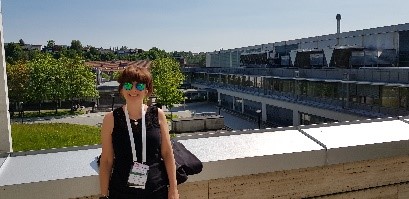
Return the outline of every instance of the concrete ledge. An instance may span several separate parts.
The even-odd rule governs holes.
[[[334,195],[372,189],[367,193],[379,193],[376,189],[389,191],[402,196],[407,196],[409,191],[405,183],[409,182],[409,135],[407,131],[409,124],[402,120],[389,118],[369,121],[359,121],[334,124],[307,126],[301,127],[305,134],[295,128],[286,128],[196,135],[189,139],[183,138],[179,140],[204,163],[203,171],[197,175],[190,176],[187,182],[179,186],[182,198],[274,198],[278,197],[293,198],[312,197]],[[99,194],[98,175],[98,169],[95,163],[95,158],[101,152],[97,145],[87,147],[59,149],[35,152],[15,153],[3,158],[4,162],[0,168],[0,196],[7,198],[42,198],[80,198]],[[392,188],[399,183],[398,188]]]
[[[252,157],[228,160],[223,160],[211,162],[205,162],[204,165],[203,172],[198,175],[189,176],[188,182],[192,182],[215,179],[225,178],[237,176],[248,175],[278,171],[287,170],[320,166],[325,164],[325,151],[321,150],[319,151],[313,151],[301,153],[284,154],[280,154],[271,156],[264,156]]]
[[[359,196],[360,199],[371,198],[390,198],[382,195],[378,195],[380,191],[387,190],[386,196],[391,194],[405,198],[408,194],[408,190],[409,174],[407,168],[409,168],[409,155],[363,161],[299,169],[287,170],[249,175],[237,176],[197,182],[190,182],[179,186],[181,191],[183,190],[188,193],[181,192],[182,198],[205,198],[256,198],[260,199],[265,198],[301,198],[318,197],[341,198],[354,198],[348,196]],[[197,188],[200,184],[204,188]]]
[[[1,186],[0,194],[2,198],[17,199],[36,198],[41,199],[73,198],[83,196],[88,196],[92,194],[97,195],[99,188],[99,180],[98,176],[94,175],[95,176],[88,176],[55,180],[36,182],[26,183],[13,185]]]

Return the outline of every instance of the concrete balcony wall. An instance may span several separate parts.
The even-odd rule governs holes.
[[[178,186],[182,198],[304,198],[308,197],[329,198],[409,198],[409,135],[407,131],[409,124],[409,118],[386,118],[381,119],[317,125],[235,132],[199,134],[177,138],[205,164],[201,174],[190,176],[187,182]],[[95,157],[101,152],[98,146],[21,153],[14,153],[6,158],[0,169],[0,198],[66,199],[71,198],[95,198],[99,192],[98,169],[95,164]]]
[[[407,169],[409,165],[409,156],[398,156],[398,157],[370,160],[308,168],[304,169],[297,169],[233,177],[197,182],[190,182],[179,186],[179,190],[181,194],[182,198],[242,198],[306,198],[310,197],[334,199],[339,198],[357,198],[361,199],[390,198],[402,199],[409,198],[409,177]]]

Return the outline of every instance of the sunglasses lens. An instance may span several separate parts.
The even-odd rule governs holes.
[[[123,84],[125,85],[123,87],[124,89],[129,91],[130,90],[131,90],[133,85],[131,84],[133,83],[127,83],[129,82]]]
[[[136,86],[137,90],[142,91],[145,89],[145,84],[141,83],[138,83]]]

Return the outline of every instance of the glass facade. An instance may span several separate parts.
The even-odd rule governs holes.
[[[374,85],[368,82],[344,83],[340,81],[330,82],[314,79],[309,80],[305,79],[280,79],[279,77],[267,76],[260,76],[240,74],[229,74],[193,72],[187,74],[193,76],[188,78],[194,82],[203,83],[210,85],[216,84],[220,86],[246,92],[250,92],[257,95],[262,94],[267,97],[269,96],[284,97],[288,100],[296,101],[301,100],[313,103],[321,103],[330,105],[346,107],[378,112],[386,110],[395,114],[398,111],[404,113],[409,111],[409,87],[381,85]],[[242,99],[235,99],[231,96],[222,96],[222,105],[227,108],[250,115],[256,110],[261,109],[261,104],[255,104],[250,101],[244,102],[244,110],[242,110]],[[307,119],[314,116],[304,116],[304,120],[309,121],[322,120],[320,119]],[[268,112],[266,117],[268,117],[272,114]],[[283,120],[279,123],[285,123]]]

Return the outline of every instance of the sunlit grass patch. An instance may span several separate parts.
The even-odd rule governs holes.
[[[11,129],[13,141],[13,151],[24,151],[46,149],[89,145],[100,144],[100,128],[92,126],[74,124],[58,123],[48,123],[26,124],[20,124],[16,123],[11,125]]]

